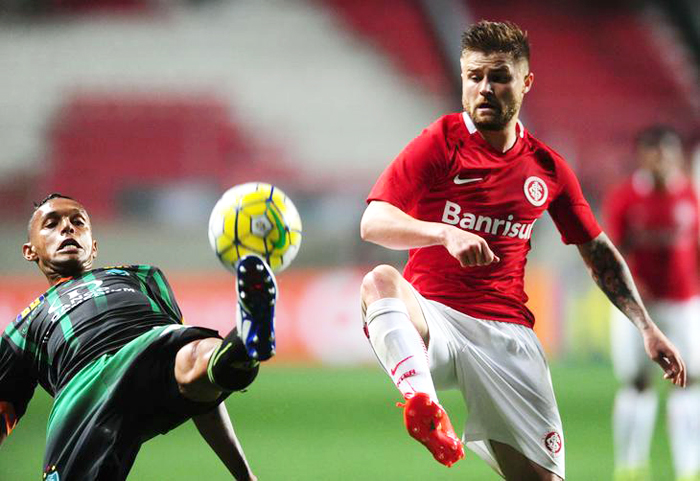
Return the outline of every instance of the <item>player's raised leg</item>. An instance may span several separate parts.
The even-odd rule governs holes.
[[[364,325],[366,333],[379,361],[405,398],[420,392],[427,393],[430,399],[437,401],[437,396],[430,373],[428,362],[426,346],[429,339],[428,327],[419,306],[412,293],[410,287],[397,270],[387,265],[380,265],[365,276],[361,286],[361,295],[364,314]]]
[[[274,274],[261,258],[252,255],[242,258],[237,267],[237,276],[238,308],[236,325],[223,340],[212,338],[194,341],[181,348],[176,357],[175,374],[182,393],[190,399],[197,401],[209,401],[217,398],[221,393],[245,389],[256,377],[260,362],[271,358],[275,353],[275,339],[274,326],[277,289]]]
[[[275,355],[275,337],[274,326],[277,289],[275,277],[270,268],[260,257],[249,255],[241,259],[237,266],[237,287],[239,308],[237,318],[237,334],[243,342],[249,356],[253,359],[259,361],[264,361]]]
[[[404,418],[409,434],[427,447],[440,463],[450,466],[464,456],[463,447],[455,434],[446,412],[440,406],[430,372],[426,346],[429,341],[428,326],[410,286],[395,268],[381,264],[365,276],[361,286],[361,294],[365,332],[380,363],[406,400],[404,406]]]

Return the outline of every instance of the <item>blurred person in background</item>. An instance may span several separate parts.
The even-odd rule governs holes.
[[[700,246],[697,194],[684,170],[684,156],[681,138],[674,129],[664,126],[652,126],[638,133],[635,145],[638,168],[630,178],[610,192],[604,204],[607,232],[626,258],[651,315],[678,348],[687,363],[689,387],[685,390],[673,389],[667,402],[668,431],[677,480],[700,480],[700,387],[696,384],[700,366],[700,311],[698,250]],[[612,356],[615,374],[621,384],[616,396],[613,415],[616,481],[649,480],[650,447],[657,413],[658,396],[652,382],[652,366],[644,354],[644,347],[621,312],[615,308],[611,321]]]
[[[518,119],[523,98],[533,85],[527,34],[514,24],[483,21],[469,27],[462,36],[461,66],[463,112],[445,115],[429,126],[388,166],[370,192],[361,224],[361,238],[391,249],[409,250],[409,259],[403,274],[387,264],[378,266],[364,277],[361,287],[364,329],[381,365],[405,398],[404,419],[409,434],[428,448],[438,462],[450,466],[465,455],[436,393],[436,388],[460,389],[467,405],[468,417],[464,432],[465,444],[507,480],[564,480],[565,473],[563,429],[544,352],[532,328],[535,318],[526,305],[524,270],[534,222],[548,211],[567,245],[574,243],[598,286],[632,321],[630,337],[643,339],[647,355],[663,368],[665,377],[680,386],[685,385],[685,368],[681,356],[648,315],[623,258],[597,223],[574,174],[563,158],[529,133]]]
[[[6,440],[23,415],[38,383],[55,399],[49,419],[44,460],[44,480],[117,481],[125,480],[143,443],[157,435],[164,434],[189,419],[236,479],[255,480],[237,438],[223,401],[231,392],[245,389],[257,377],[259,362],[274,356],[274,305],[277,293],[273,274],[257,256],[243,257],[237,267],[238,312],[236,326],[223,340],[215,330],[183,325],[182,314],[166,278],[157,267],[141,265],[92,268],[98,251],[89,215],[79,202],[60,194],[52,194],[37,204],[28,224],[28,240],[22,247],[23,258],[36,264],[51,286],[11,322],[0,338],[0,444]],[[259,334],[239,337],[239,332]]]

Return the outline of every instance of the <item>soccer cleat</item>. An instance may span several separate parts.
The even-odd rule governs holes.
[[[239,311],[237,319],[237,332],[244,344],[247,352],[251,359],[258,361],[264,361],[275,355],[275,335],[274,331],[275,307],[277,296],[277,287],[274,275],[269,267],[259,256],[249,255],[242,258],[237,265],[236,269],[237,275],[237,288]]]
[[[409,435],[427,447],[437,461],[445,466],[450,467],[465,456],[463,445],[456,435],[447,414],[439,404],[432,401],[427,393],[418,393],[407,398],[405,404],[396,404],[404,409],[404,421]]]

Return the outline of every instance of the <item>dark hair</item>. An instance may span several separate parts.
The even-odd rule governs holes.
[[[33,202],[34,208],[33,212],[29,219],[27,226],[27,230],[28,236],[31,231],[31,224],[34,214],[41,206],[45,204],[51,200],[58,198],[66,199],[76,201],[73,198],[56,192],[50,194],[40,201],[38,202]]]
[[[526,59],[529,64],[530,56],[530,48],[527,32],[519,28],[516,24],[509,22],[494,22],[482,20],[477,23],[470,26],[462,35],[461,44],[462,52],[468,50],[482,52],[486,54],[495,53],[506,53],[511,55],[514,60]]]
[[[672,138],[681,144],[681,136],[677,130],[667,125],[657,124],[648,127],[640,131],[635,138],[635,144],[637,148],[650,148],[657,147]]]
[[[49,201],[53,199],[60,198],[71,200],[76,200],[71,197],[55,192],[50,194],[40,201],[38,202],[35,201],[33,204],[34,206],[34,211],[35,211],[43,205]]]

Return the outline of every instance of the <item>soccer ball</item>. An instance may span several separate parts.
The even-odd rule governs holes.
[[[217,257],[226,268],[234,272],[238,260],[245,255],[255,254],[263,258],[273,270],[280,271],[286,268],[295,257],[300,246],[302,235],[302,227],[299,214],[291,200],[279,189],[267,183],[253,182],[235,186],[226,191],[216,204],[210,214],[208,233],[210,244]]]

